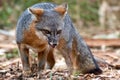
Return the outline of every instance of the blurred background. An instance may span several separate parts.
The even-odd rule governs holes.
[[[19,17],[25,9],[33,5],[34,4],[41,2],[53,2],[57,4],[61,4],[65,2],[69,3],[68,4],[68,12],[75,26],[80,33],[80,34],[85,40],[88,45],[91,49],[94,55],[104,60],[105,60],[111,64],[119,65],[120,68],[120,65],[120,22],[120,0],[0,0],[0,69],[2,69],[4,67],[8,67],[9,64],[16,63],[18,60],[19,62],[18,57],[19,57],[17,47],[15,41],[15,32],[17,21]],[[8,60],[11,60],[9,59],[13,59],[16,61],[12,61],[8,63],[4,63]]]
[[[84,37],[90,37],[97,34],[108,34],[113,33],[119,35],[116,37],[120,37],[120,32],[119,34],[120,28],[120,1],[118,0],[85,0],[18,0],[11,0],[13,1],[5,0],[0,0],[0,29],[6,30],[15,28],[18,18],[25,9],[36,3],[43,2],[53,2],[57,4],[61,4],[65,2],[67,2],[69,6],[69,13],[74,23],[74,24],[80,32]]]
[[[99,45],[95,44],[98,46],[107,45],[111,46],[115,45],[119,46],[120,44],[119,40],[118,41],[112,40],[114,39],[120,39],[120,0],[10,0],[12,1],[6,0],[0,0],[0,52],[1,54],[7,51],[2,48],[10,48],[11,50],[11,47],[16,48],[16,46],[13,46],[12,43],[15,44],[15,30],[17,22],[17,21],[19,17],[25,9],[33,5],[34,4],[41,2],[52,2],[57,4],[61,4],[65,2],[69,3],[68,4],[68,12],[75,26],[82,36],[83,38],[96,39],[108,39],[111,41],[107,42],[103,41],[104,43],[100,43]],[[88,45],[90,46],[94,46],[92,41],[87,41]],[[17,53],[17,49],[13,50],[12,51]],[[99,43],[99,41],[97,42],[93,42],[95,43]],[[7,44],[12,44],[8,46]],[[106,43],[110,43],[108,44],[104,44]],[[110,44],[111,42],[113,44]]]

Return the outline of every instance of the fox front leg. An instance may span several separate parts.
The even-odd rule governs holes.
[[[49,51],[49,52],[47,56],[47,64],[46,68],[48,69],[52,69],[55,63],[54,53],[53,55],[54,49],[52,47]]]
[[[41,70],[44,70],[46,61],[47,59],[47,54],[49,54],[45,51],[47,50],[40,52],[38,52],[38,72],[41,72]]]
[[[18,46],[19,52],[20,54],[23,67],[24,73],[26,75],[30,74],[31,72],[29,60],[29,49],[23,44],[17,44]]]

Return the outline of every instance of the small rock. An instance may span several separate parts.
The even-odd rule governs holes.
[[[6,73],[7,78],[8,77],[12,75],[10,73]]]
[[[7,72],[8,70],[0,70],[0,74],[8,73]]]
[[[36,80],[33,78],[27,78],[27,80]]]

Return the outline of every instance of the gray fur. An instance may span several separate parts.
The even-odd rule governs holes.
[[[53,8],[57,6],[56,4],[48,3],[39,3],[34,5],[33,4],[32,8],[43,8],[45,11],[45,15],[44,13],[42,17],[41,18],[41,22],[40,20],[39,24],[36,25],[36,28],[40,28],[41,30],[44,26],[48,26],[52,28],[50,29],[56,29],[60,27],[62,28],[62,33],[61,37],[62,37],[66,40],[67,44],[67,47],[71,49],[72,48],[72,44],[73,38],[76,38],[77,40],[77,51],[79,52],[78,55],[79,59],[83,58],[82,59],[84,60],[79,60],[82,65],[80,65],[83,70],[84,70],[88,69],[89,72],[89,66],[89,65],[93,65],[92,66],[90,69],[95,68],[95,69],[99,69],[99,68],[95,60],[94,59],[92,54],[90,50],[79,34],[73,25],[71,20],[68,14],[67,13],[63,19],[57,12],[56,12],[52,10]],[[17,24],[17,28],[16,39],[17,43],[21,43],[23,39],[22,40],[23,36],[23,31],[27,29],[28,29],[28,28],[30,24],[33,19],[34,15],[32,14],[27,10],[25,10],[23,14],[20,17]]]
[[[30,24],[33,19],[34,15],[29,12],[27,8],[22,14],[19,19],[17,24],[16,33],[16,41],[17,43],[21,43],[23,39],[23,31],[27,29],[28,29],[28,28]],[[46,10],[48,10],[53,9],[56,5],[55,4],[45,3],[40,3],[33,5],[32,8],[42,8]]]

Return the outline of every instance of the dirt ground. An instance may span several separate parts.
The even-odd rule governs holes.
[[[36,71],[36,63],[33,63],[32,66],[33,73],[29,75],[25,76],[23,73],[23,71],[21,61],[19,56],[15,56],[8,59],[9,58],[6,58],[5,54],[10,53],[12,54],[16,49],[17,51],[17,47],[15,43],[15,39],[14,35],[13,35],[9,33],[9,35],[6,35],[0,34],[0,80],[120,80],[120,45],[117,46],[117,47],[114,45],[108,46],[102,45],[104,46],[98,45],[100,46],[91,45],[87,44],[90,46],[91,51],[92,51],[95,58],[95,59],[99,60],[98,64],[103,71],[103,73],[99,75],[89,74],[88,74],[70,75],[70,74],[67,69],[66,65],[63,58],[60,56],[56,58],[56,64],[52,70],[43,70],[41,74],[38,74]],[[36,62],[35,58],[33,61],[34,62]],[[87,39],[86,42],[88,42]],[[95,41],[94,43],[96,43]]]

